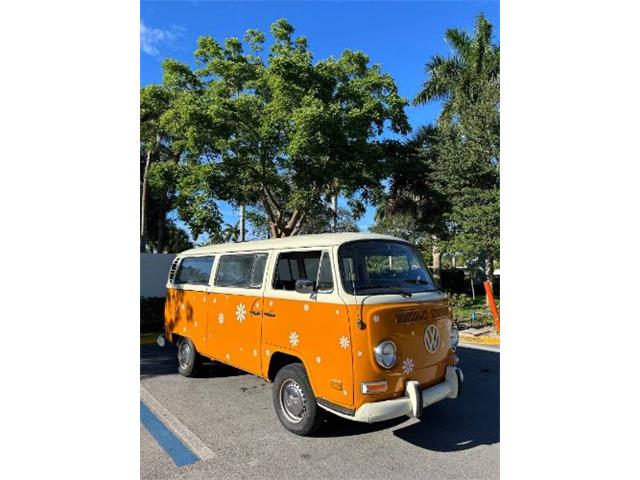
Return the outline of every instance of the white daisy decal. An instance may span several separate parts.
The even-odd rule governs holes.
[[[270,300],[269,302],[269,306],[273,306],[273,300]]]
[[[348,337],[344,336],[341,336],[339,340],[340,347],[343,349],[347,349],[349,347],[350,343],[350,341]]]
[[[309,311],[309,305],[305,303],[303,307],[303,308],[305,312]]]
[[[228,361],[230,359],[230,355],[228,352],[225,356],[225,357]]]
[[[270,350],[267,349],[266,352],[265,351],[267,358],[270,354]]]
[[[197,320],[195,323],[194,321],[194,326],[197,327],[198,325]]]
[[[242,322],[246,317],[246,308],[244,304],[239,304],[236,309],[236,319],[240,322]]]
[[[299,341],[299,337],[297,333],[298,332],[292,331],[289,336],[289,341],[291,345],[291,346],[295,347],[298,345]]]
[[[224,318],[224,313],[220,312],[218,316],[218,322],[219,324],[223,324],[224,322],[225,316]]]
[[[411,358],[405,358],[402,364],[403,373],[408,374],[412,372],[414,368],[414,360]]]
[[[185,309],[185,305],[183,304],[181,304],[180,309],[183,310]]]
[[[340,310],[338,309],[336,309],[336,315],[339,315],[340,314]]]
[[[357,354],[358,357],[362,357],[363,354],[362,351],[358,351]]]
[[[257,355],[257,350],[254,349],[252,352],[252,354],[255,358]]]
[[[376,323],[378,323],[380,320],[380,318],[378,314],[375,314],[373,317],[373,321]]]
[[[322,360],[320,356],[316,356],[315,360],[317,364],[321,363]]]
[[[217,304],[217,300],[215,297],[213,300],[214,305],[216,302]]]
[[[203,297],[203,302],[206,302],[206,297]]]

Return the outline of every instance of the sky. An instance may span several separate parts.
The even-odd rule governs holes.
[[[411,102],[425,80],[424,65],[436,53],[447,55],[451,52],[444,39],[445,29],[454,27],[472,32],[474,17],[482,12],[495,27],[494,42],[499,43],[499,2],[454,0],[446,1],[286,1],[282,2],[262,1],[192,1],[142,0],[141,6],[140,32],[141,86],[162,82],[161,61],[165,58],[174,58],[193,66],[193,52],[198,36],[210,35],[221,42],[228,37],[241,37],[248,28],[256,28],[268,33],[271,22],[284,17],[296,28],[295,35],[305,35],[315,60],[339,56],[344,49],[360,50],[366,53],[373,64],[380,64],[383,72],[391,74],[398,85],[399,93]],[[439,114],[440,105],[433,104],[419,107],[408,106],[406,112],[413,130],[433,122]],[[239,214],[223,201],[218,203],[226,223],[236,224]],[[373,222],[374,208],[370,207],[358,224],[365,232]]]

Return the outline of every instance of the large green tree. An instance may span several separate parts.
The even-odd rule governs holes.
[[[365,53],[346,51],[339,57],[314,62],[305,37],[294,38],[294,28],[284,20],[278,20],[271,27],[273,42],[266,54],[264,50],[266,37],[261,31],[249,30],[242,41],[231,37],[221,44],[209,36],[199,38],[195,55],[197,69],[171,61],[173,82],[180,90],[181,104],[172,110],[171,121],[165,120],[168,134],[184,148],[190,160],[194,192],[201,194],[202,198],[227,200],[236,206],[260,207],[266,214],[270,236],[277,237],[292,235],[302,231],[309,216],[320,208],[328,208],[330,198],[341,193],[351,198],[350,207],[359,215],[363,210],[363,203],[369,201],[381,192],[386,158],[398,147],[398,143],[380,138],[386,128],[401,134],[408,133],[409,127],[404,110],[407,102],[399,96],[393,79],[371,63]],[[201,212],[205,215],[212,213],[207,205],[202,205]]]
[[[435,125],[421,128],[415,136],[405,143],[405,150],[393,164],[389,191],[384,207],[385,212],[394,214],[403,213],[412,215],[416,220],[416,228],[426,233],[432,243],[434,268],[438,270],[441,250],[485,259],[489,278],[493,276],[494,259],[499,258],[499,46],[492,43],[492,25],[480,14],[476,19],[473,35],[457,29],[446,30],[445,37],[453,53],[448,58],[436,54],[426,65],[427,78],[414,102],[417,105],[438,101],[442,103],[442,111]]]

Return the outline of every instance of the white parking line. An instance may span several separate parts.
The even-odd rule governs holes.
[[[141,399],[156,416],[185,443],[185,445],[189,448],[199,457],[203,460],[211,459],[215,457],[215,453],[208,448],[200,439],[183,424],[148,391],[144,386],[140,385],[140,393]]]

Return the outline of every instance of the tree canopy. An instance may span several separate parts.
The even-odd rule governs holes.
[[[146,148],[155,150],[160,142],[172,155],[176,188],[175,207],[194,235],[219,231],[221,220],[215,201],[224,200],[233,204],[259,207],[266,215],[270,236],[281,237],[301,232],[311,213],[328,212],[330,197],[340,194],[347,196],[354,215],[362,215],[365,202],[371,202],[382,193],[386,159],[398,146],[399,142],[381,139],[385,129],[405,135],[410,129],[404,109],[408,102],[399,95],[393,78],[374,65],[364,53],[347,50],[338,58],[333,57],[315,62],[304,36],[294,37],[294,27],[282,18],[271,25],[273,42],[265,53],[266,34],[256,30],[247,31],[243,40],[228,38],[222,44],[209,36],[199,37],[194,55],[196,68],[171,60],[164,60],[163,85],[147,87],[143,97],[154,100],[143,108],[142,140]],[[161,170],[157,161],[151,170]]]
[[[434,258],[442,249],[470,257],[480,257],[488,260],[490,276],[492,260],[499,257],[499,46],[491,44],[493,28],[481,14],[476,19],[473,37],[461,30],[451,29],[446,32],[445,37],[453,52],[450,57],[435,55],[426,65],[427,78],[413,102],[417,105],[438,101],[442,101],[442,111],[436,123],[420,128],[416,134],[405,142],[403,155],[399,156],[392,168],[389,192],[383,210],[390,214],[408,213],[414,221],[416,229],[423,232],[434,247]]]

